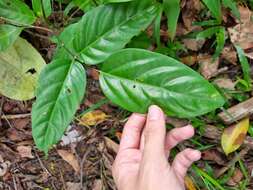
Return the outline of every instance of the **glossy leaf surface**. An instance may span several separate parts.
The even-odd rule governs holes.
[[[0,94],[16,100],[28,100],[34,98],[34,93],[36,86],[37,81],[39,74],[42,69],[46,64],[42,57],[32,45],[22,38],[18,38],[13,45],[8,48],[7,50],[0,52]]]
[[[225,129],[222,135],[221,142],[222,147],[224,151],[227,155],[232,152],[233,152],[239,148],[242,144],[246,136],[249,126],[249,118],[246,118],[244,119],[238,123],[229,127]]]
[[[147,1],[134,1],[127,4],[123,3],[112,4],[100,6],[88,12],[83,16],[82,20],[75,24],[70,26],[62,33],[60,37],[66,45],[67,48],[71,50],[73,54],[80,55],[79,58],[87,64],[95,64],[103,62],[110,55],[118,50],[122,49],[133,37],[137,35],[149,25],[151,24],[155,17],[159,12],[159,4],[152,5],[150,0]],[[62,36],[66,36],[66,33],[70,34],[66,40]]]
[[[3,17],[4,20],[9,23],[20,26],[30,24],[32,24],[35,20],[36,19],[33,13],[25,3],[20,0],[1,0],[0,3],[0,17]],[[17,38],[21,32],[22,31],[22,27],[18,27],[7,24],[0,24],[0,51],[2,51],[8,48]]]
[[[40,76],[39,81],[39,85],[36,94],[37,99],[35,104],[33,105],[32,114],[32,129],[33,137],[37,147],[47,153],[50,148],[56,143],[60,140],[65,130],[71,121],[84,95],[86,85],[86,81],[85,70],[81,64],[67,59],[56,59],[43,70]]]
[[[155,104],[161,107],[168,115],[180,117],[192,117],[204,114],[222,106],[225,103],[222,97],[212,85],[196,72],[174,59],[160,54],[138,49],[126,49],[118,52],[109,57],[103,64],[100,76],[100,85],[105,95],[114,103],[132,112],[145,113],[150,105]]]

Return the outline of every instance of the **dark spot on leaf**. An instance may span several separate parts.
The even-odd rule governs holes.
[[[26,73],[35,74],[37,71],[33,68],[32,68],[27,71],[26,72]]]
[[[9,6],[12,4],[9,2],[6,3],[8,7]]]
[[[133,88],[136,88],[136,85],[133,85]]]
[[[71,89],[69,88],[67,88],[67,92],[70,94],[71,93]]]

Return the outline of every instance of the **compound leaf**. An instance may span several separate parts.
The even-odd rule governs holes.
[[[32,99],[34,97],[34,93],[38,77],[41,70],[45,65],[45,62],[39,53],[34,49],[32,45],[22,38],[18,38],[13,45],[8,48],[7,50],[0,52],[0,93],[10,98],[17,100],[22,100],[20,101]]]
[[[37,147],[47,153],[50,148],[56,143],[60,140],[65,130],[71,121],[80,103],[83,98],[85,92],[86,82],[86,78],[85,71],[83,67],[80,63],[66,59],[56,59],[43,70],[40,76],[39,81],[39,85],[36,94],[37,100],[33,106],[32,113],[32,131],[33,137]]]
[[[146,50],[134,49],[126,49],[118,52],[109,57],[102,65],[102,70],[100,76],[100,85],[105,95],[114,103],[132,112],[146,113],[149,106],[155,104],[161,107],[168,115],[175,116],[182,118],[186,117],[188,118],[204,114],[222,106],[225,103],[223,98],[212,85],[196,72],[176,60],[161,54],[150,52]]]

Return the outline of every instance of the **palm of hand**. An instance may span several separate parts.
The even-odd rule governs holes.
[[[147,121],[144,115],[135,114],[131,116],[124,128],[120,146],[120,149],[115,161],[113,168],[113,175],[117,186],[119,190],[169,190],[167,189],[176,190],[184,190],[184,178],[188,168],[192,163],[200,158],[200,154],[198,151],[190,149],[186,149],[177,155],[170,166],[167,160],[168,160],[169,151],[181,141],[190,138],[194,133],[193,127],[189,126],[171,130],[166,136],[165,123],[163,113],[159,108],[154,106],[156,110],[160,111],[160,117],[156,117],[159,119],[153,119],[149,117],[150,113],[147,117]]]

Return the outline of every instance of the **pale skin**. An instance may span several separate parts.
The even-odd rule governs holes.
[[[154,105],[150,107],[147,115],[135,114],[137,113],[132,114],[125,125],[120,143],[120,147],[113,166],[113,176],[118,190],[185,190],[184,179],[188,169],[192,163],[200,159],[201,155],[199,151],[188,148],[177,154],[174,160],[171,164],[168,161],[170,150],[175,147],[179,143],[194,136],[194,131],[193,127],[189,125],[181,128],[177,128],[170,130],[166,135],[165,118],[163,111],[157,106]]]

